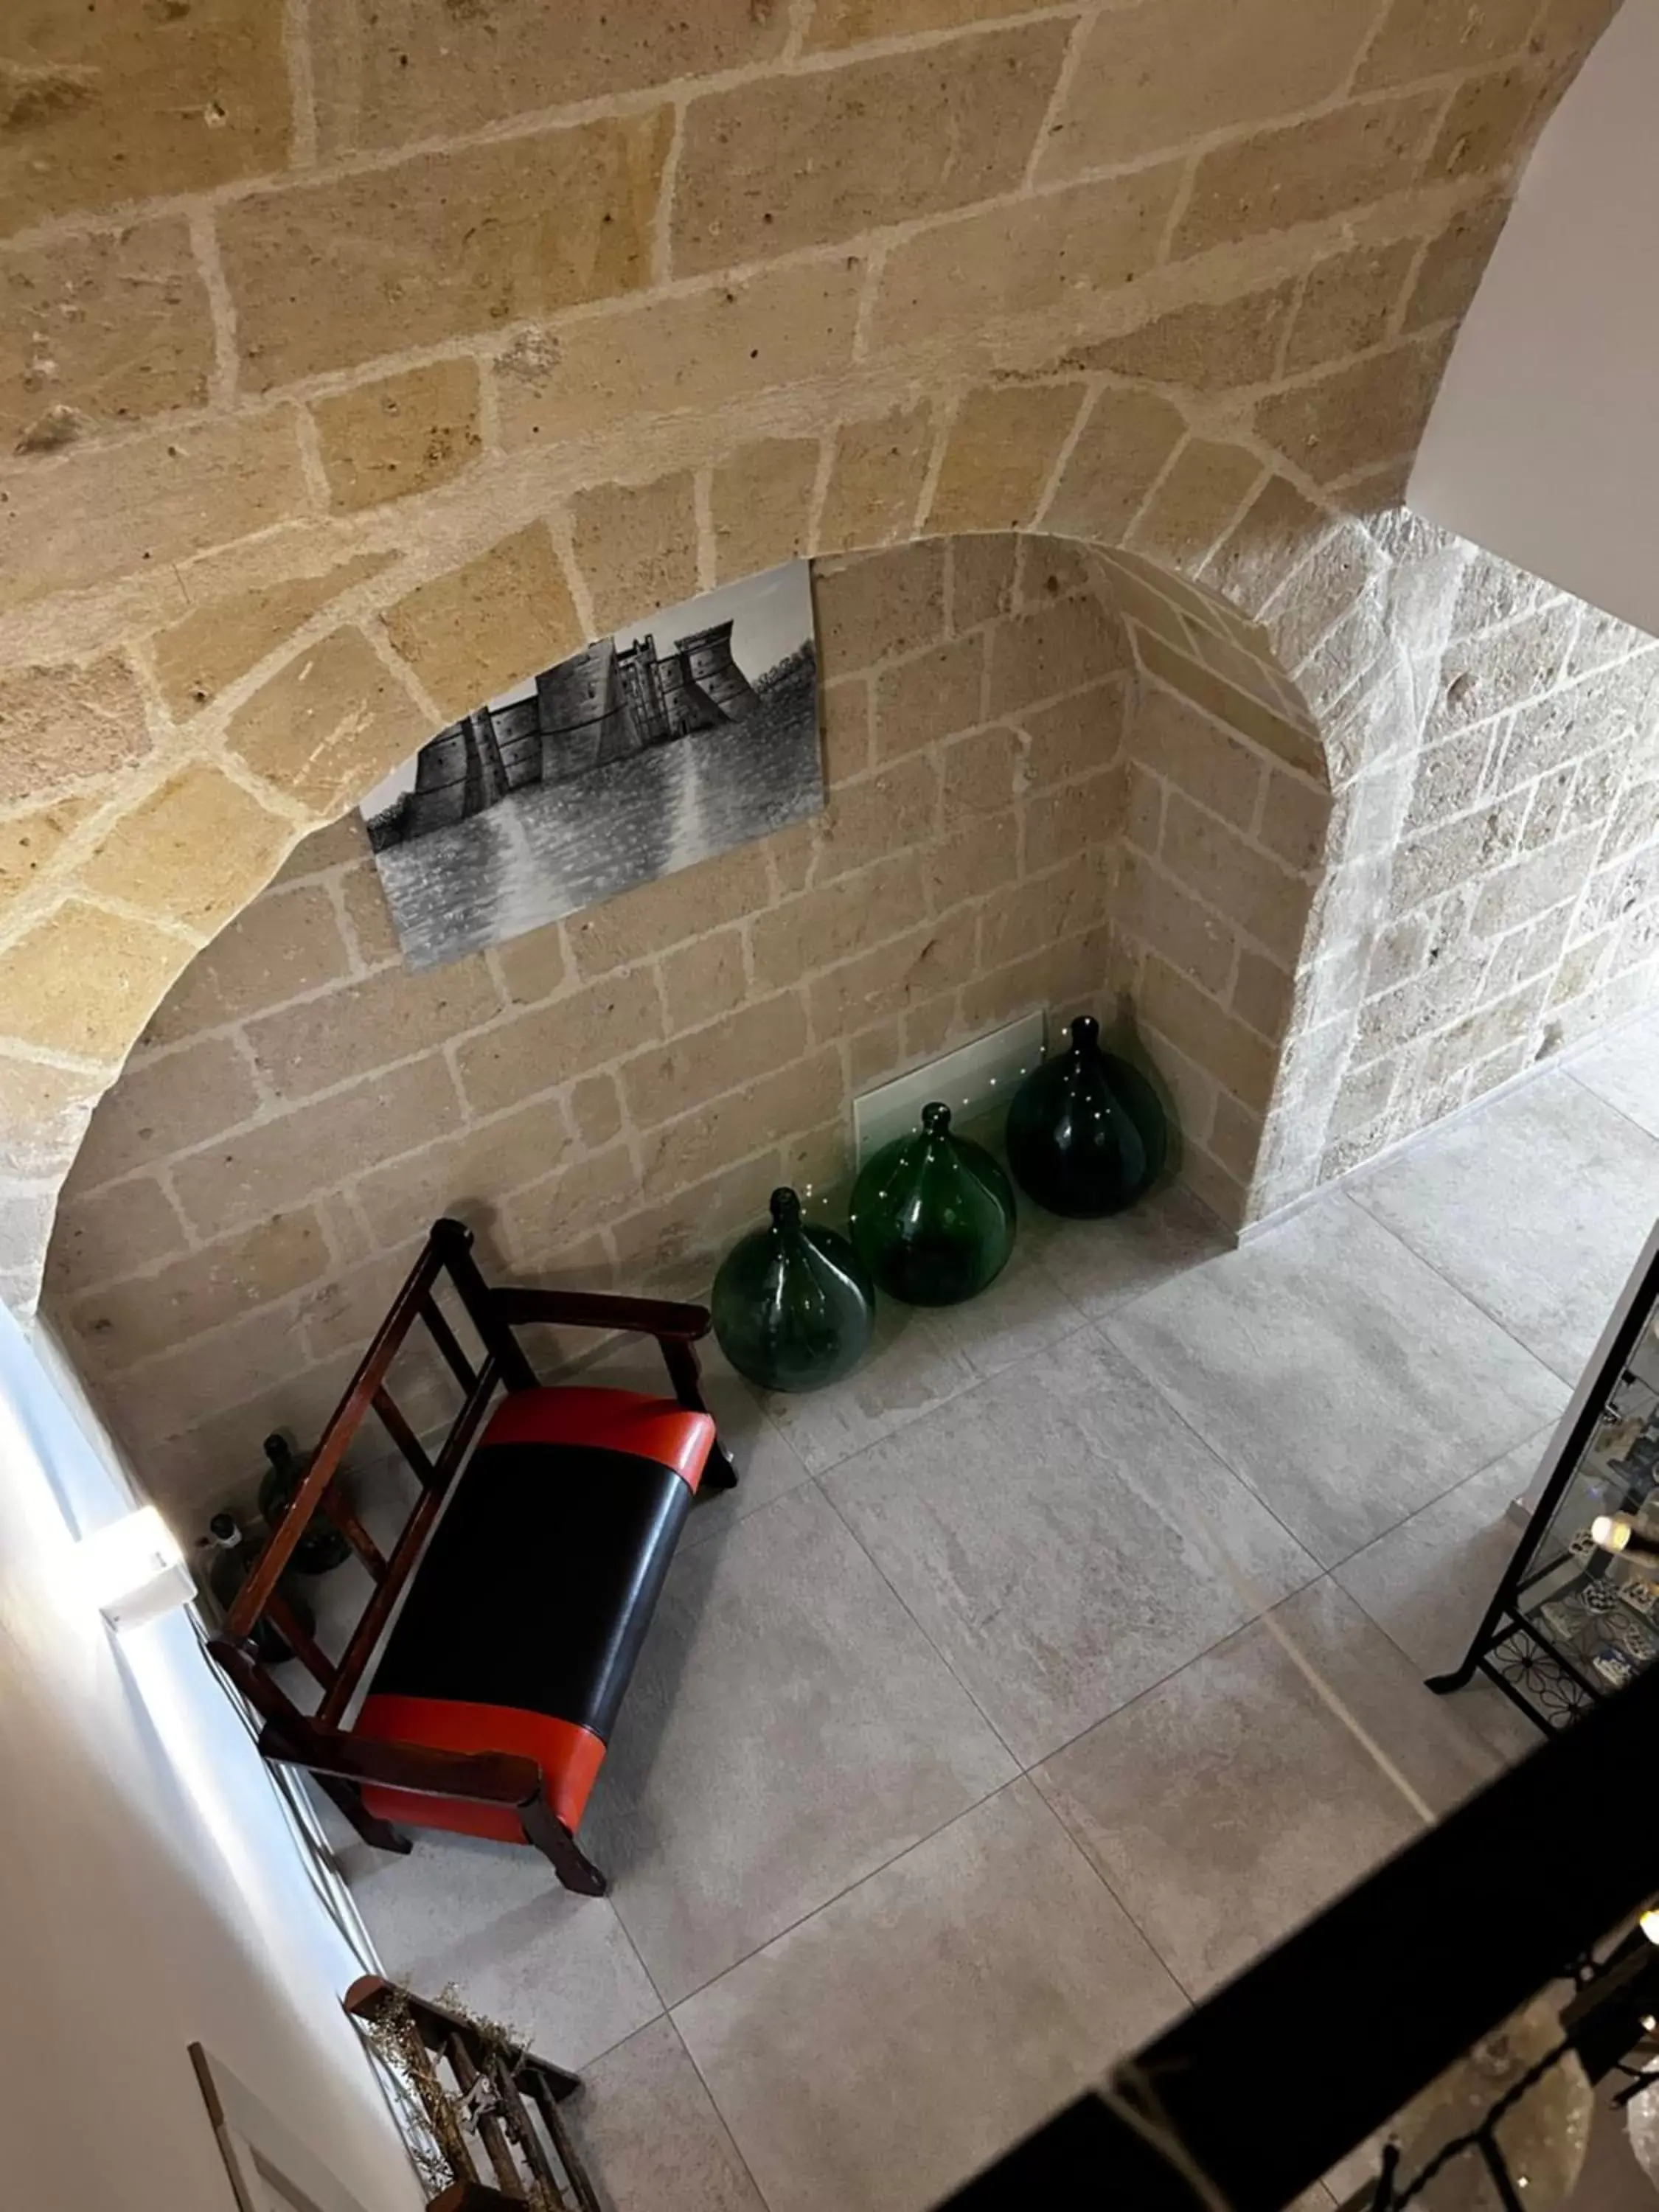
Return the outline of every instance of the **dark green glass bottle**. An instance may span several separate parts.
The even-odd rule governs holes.
[[[898,1299],[916,1305],[950,1305],[970,1298],[986,1288],[1003,1268],[1012,1249],[1016,1219],[1014,1192],[1000,1166],[983,1147],[951,1133],[949,1108],[935,1102],[923,1108],[921,1131],[890,1142],[870,1158],[856,1179],[850,1207],[853,1242],[880,1290]]]
[[[1100,1048],[1098,1022],[1085,1015],[1071,1023],[1069,1049],[1046,1060],[1023,1082],[1009,1109],[1006,1140],[1010,1166],[1020,1189],[1049,1212],[1069,1218],[1098,1218],[1122,1211],[1149,1190],[1164,1167],[1169,1141],[1168,1122],[1151,1084],[1131,1063]]]
[[[769,1389],[798,1392],[818,1389],[850,1373],[869,1348],[873,1324],[875,1291],[851,1243],[834,1231],[803,1222],[798,1194],[786,1186],[771,1193],[769,1224],[747,1234],[729,1252],[717,1273],[711,1296],[714,1332],[723,1352],[739,1373]]]
[[[272,1534],[276,1533],[311,1463],[311,1457],[299,1458],[286,1437],[276,1432],[264,1439],[264,1449],[269,1463],[258,1486],[258,1499],[260,1514]],[[303,1574],[319,1574],[342,1565],[349,1555],[349,1545],[332,1523],[320,1512],[314,1513],[305,1533],[300,1539],[290,1559],[294,1568]]]

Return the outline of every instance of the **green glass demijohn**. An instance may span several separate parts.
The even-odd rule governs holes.
[[[1002,1270],[1012,1249],[1016,1220],[1014,1192],[1000,1166],[983,1147],[951,1133],[949,1107],[937,1102],[923,1107],[921,1130],[888,1143],[872,1156],[857,1177],[849,1209],[853,1242],[881,1291],[910,1304],[941,1306],[961,1303],[984,1290]]]
[[[274,1536],[311,1464],[312,1455],[296,1455],[287,1437],[276,1432],[264,1439],[264,1448],[268,1462],[258,1486],[258,1500],[260,1515]],[[290,1558],[295,1571],[312,1576],[329,1571],[343,1564],[349,1555],[349,1542],[320,1510],[313,1514],[306,1532],[299,1540]]]
[[[1048,1212],[1068,1218],[1098,1218],[1121,1212],[1145,1194],[1163,1171],[1169,1150],[1169,1126],[1158,1097],[1146,1077],[1128,1061],[1100,1048],[1098,1022],[1085,1015],[1070,1024],[1070,1048],[1044,1062],[1023,1082],[1010,1108],[1006,1128],[1008,1164],[1021,1190]]]
[[[868,1350],[874,1322],[874,1291],[860,1257],[846,1237],[830,1229],[805,1223],[797,1194],[786,1186],[771,1193],[769,1224],[750,1232],[732,1247],[717,1273],[710,1297],[715,1334],[722,1351],[739,1373],[769,1389],[797,1393],[821,1388],[848,1374]]]

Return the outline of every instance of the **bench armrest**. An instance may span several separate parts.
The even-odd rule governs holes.
[[[395,1740],[356,1736],[340,1730],[323,1729],[298,1717],[264,1724],[258,1744],[263,1756],[275,1762],[302,1766],[320,1776],[355,1784],[367,1784],[428,1795],[519,1808],[539,1800],[543,1786],[542,1768],[532,1759],[511,1753],[453,1752]]]
[[[509,1328],[538,1323],[615,1330],[651,1336],[664,1341],[694,1342],[707,1334],[712,1324],[708,1310],[699,1305],[629,1297],[608,1293],[516,1287],[496,1287],[487,1293],[496,1316]]]

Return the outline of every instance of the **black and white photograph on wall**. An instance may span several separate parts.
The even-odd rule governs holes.
[[[812,816],[824,805],[817,702],[817,663],[808,563],[800,560],[707,593],[593,643],[446,727],[367,795],[361,808],[404,956],[417,969],[448,962]]]

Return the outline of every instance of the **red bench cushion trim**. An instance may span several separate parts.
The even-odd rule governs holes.
[[[695,1493],[714,1439],[714,1423],[708,1414],[682,1408],[672,1401],[635,1392],[604,1388],[561,1386],[510,1393],[490,1419],[479,1446],[521,1443],[582,1444],[623,1451],[674,1469]]]
[[[380,1740],[394,1740],[443,1750],[517,1753],[538,1761],[544,1777],[544,1796],[551,1810],[573,1834],[577,1828],[605,1753],[605,1744],[593,1732],[572,1722],[512,1708],[415,1697],[371,1694],[365,1701],[353,1732]],[[376,1784],[364,1784],[362,1796],[369,1811],[386,1820],[520,1844],[526,1840],[514,1808],[433,1796]]]

